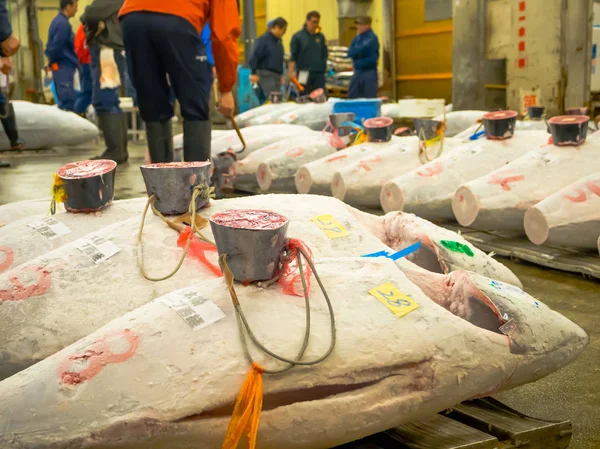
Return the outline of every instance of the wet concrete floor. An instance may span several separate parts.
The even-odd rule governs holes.
[[[538,381],[498,395],[497,398],[525,414],[548,420],[572,420],[574,432],[570,449],[600,449],[600,282],[587,280],[578,276],[519,262],[501,260],[519,276],[528,292],[581,326],[591,335],[590,345],[578,359],[558,372]],[[29,199],[48,197],[53,175],[61,165],[74,160],[83,160],[100,153],[103,146],[91,144],[69,149],[63,148],[11,155],[0,152],[0,159],[12,161],[13,167],[8,169],[0,169],[0,204]],[[124,199],[146,195],[138,166],[143,164],[145,145],[130,145],[130,161],[118,167],[116,182],[116,199]]]

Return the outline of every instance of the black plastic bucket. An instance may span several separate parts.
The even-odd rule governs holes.
[[[557,146],[577,146],[583,144],[586,140],[588,128],[589,117],[585,115],[567,115],[552,117],[548,122],[552,136],[553,144]]]
[[[112,203],[114,196],[114,187],[117,162],[108,160],[89,160],[74,162],[65,165],[58,170],[57,175],[61,180],[65,195],[64,205],[66,210],[72,212],[91,212],[100,210],[108,206]]]
[[[527,107],[527,114],[530,120],[535,121],[541,121],[543,118],[545,111],[545,107],[543,106],[531,106]]]
[[[145,184],[148,196],[155,195],[155,206],[157,210],[166,215],[178,215],[188,212],[194,188],[200,184],[210,184],[212,162],[205,161],[199,162],[177,162],[148,164],[140,167]],[[208,200],[198,197],[195,204],[197,210],[207,204]]]
[[[514,135],[514,131],[518,113],[511,110],[498,110],[500,111],[495,111],[484,114],[482,119],[487,138],[493,140],[504,140],[510,138]]]
[[[211,227],[219,255],[227,254],[227,263],[233,274],[235,280],[242,282],[249,282],[273,279],[280,271],[281,254],[286,242],[286,237],[289,219],[282,215],[271,211],[238,209],[213,214],[210,218]]]
[[[392,130],[393,120],[388,117],[376,117],[365,120],[364,125],[363,123],[364,131],[367,133],[369,142],[386,142],[390,140],[392,136]]]

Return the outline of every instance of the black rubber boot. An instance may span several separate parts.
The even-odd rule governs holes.
[[[119,164],[127,161],[128,157],[127,149],[124,145],[123,138],[123,128],[125,125],[123,118],[123,113],[117,114],[98,114],[99,126],[102,131],[106,146],[106,150],[100,155],[91,159],[111,159]]]
[[[173,162],[173,141],[171,120],[166,121],[146,122],[146,128],[147,142],[151,160],[152,163],[169,162]]]
[[[211,154],[211,125],[210,121],[192,121],[184,120],[184,134],[183,138],[184,161],[188,162],[195,161],[205,161],[210,160]]]
[[[16,124],[16,118],[13,105],[9,102],[9,106],[8,115],[4,118],[0,117],[0,120],[7,136],[9,139],[11,147],[11,150],[18,150],[24,148],[24,142],[19,139],[18,132]],[[5,115],[5,105],[0,112],[3,115]]]

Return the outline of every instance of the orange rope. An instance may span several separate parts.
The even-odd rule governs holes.
[[[263,386],[262,373],[266,370],[253,361],[252,367],[245,380],[237,397],[235,405],[223,445],[221,449],[236,449],[244,432],[246,432],[247,442],[248,449],[255,449],[261,411],[263,400]]]

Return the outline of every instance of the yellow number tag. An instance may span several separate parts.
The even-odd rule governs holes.
[[[398,317],[402,317],[419,307],[419,305],[412,299],[397,289],[395,286],[388,282],[377,287],[368,292],[382,303]]]
[[[433,138],[425,141],[425,145],[428,147],[432,145],[441,141],[441,136],[437,136]]]
[[[345,227],[339,222],[334,218],[330,214],[314,217],[311,221],[312,221],[331,239],[349,236],[349,233]]]

